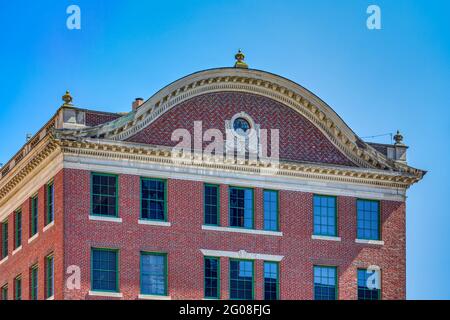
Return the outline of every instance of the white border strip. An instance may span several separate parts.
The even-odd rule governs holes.
[[[242,233],[260,235],[279,236],[283,236],[282,232],[271,231],[252,229],[239,228],[225,227],[204,225],[203,225],[202,226],[202,230],[218,231],[225,232],[229,232]]]
[[[315,240],[319,240],[336,241],[341,241],[341,237],[328,236],[314,235],[313,235],[312,234],[311,239]]]
[[[36,233],[36,234],[32,236],[32,237],[28,239],[28,244],[29,244],[37,238],[38,238],[39,234],[40,233]]]
[[[138,222],[138,224],[144,225],[161,226],[170,227],[171,225],[171,223],[166,221],[157,221],[151,220],[139,219]]]
[[[371,240],[359,239],[355,239],[355,243],[363,244],[376,245],[384,245],[384,241],[378,240]]]
[[[171,296],[152,295],[143,294],[139,294],[138,297],[138,299],[145,300],[171,300]]]
[[[278,262],[282,260],[285,256],[277,255],[264,254],[254,253],[249,253],[244,250],[238,251],[236,252],[230,251],[212,250],[206,249],[200,249],[200,250],[204,256],[226,257],[240,259],[259,260],[270,261],[274,261]]]
[[[43,232],[47,231],[49,229],[54,226],[55,222],[54,224],[54,219],[52,222],[47,225],[43,228]]]
[[[111,292],[95,291],[89,291],[89,296],[109,297],[120,298],[124,297],[122,293]]]
[[[100,221],[109,222],[122,223],[122,218],[114,217],[108,217],[89,215],[89,220],[94,221]]]

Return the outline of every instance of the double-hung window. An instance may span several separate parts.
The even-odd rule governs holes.
[[[119,275],[118,268],[118,249],[91,248],[91,287],[92,291],[107,292],[119,292],[119,286],[118,279]]]
[[[381,287],[380,283],[381,279],[379,270],[357,269],[358,295],[358,300],[381,300]]]
[[[278,192],[273,190],[264,190],[263,194],[264,206],[264,230],[275,231],[279,231],[279,219],[278,196]]]
[[[22,243],[22,212],[19,210],[15,212],[14,217],[14,227],[15,231],[14,238],[14,249],[16,249],[20,247]]]
[[[37,195],[31,198],[30,218],[30,237],[34,236],[38,231],[38,197]]]
[[[7,284],[3,286],[2,285],[1,292],[1,300],[8,300],[8,286]]]
[[[357,199],[357,239],[374,240],[380,240],[380,208],[379,201]]]
[[[314,266],[314,296],[315,300],[337,300],[337,271],[336,267],[324,266]]]
[[[245,260],[230,259],[230,299],[249,300],[253,300],[254,296],[254,266],[253,261]]]
[[[93,173],[91,176],[91,215],[114,217],[118,217],[118,177],[115,175],[107,174]]]
[[[30,272],[30,296],[31,300],[38,300],[38,267],[39,266],[35,265],[31,267]]]
[[[279,300],[279,264],[276,262],[264,262],[264,300]]]
[[[20,275],[14,279],[14,299],[17,300],[22,300],[22,276]]]
[[[219,217],[219,190],[220,190],[218,185],[205,184],[204,187],[204,225],[213,225],[217,226],[220,224]]]
[[[218,257],[204,257],[204,297],[208,299],[220,299],[220,261]]]
[[[46,214],[45,225],[47,225],[54,221],[54,184],[55,183],[51,182],[47,184],[46,191]]]
[[[45,259],[45,297],[46,299],[50,298],[54,296],[54,256],[52,255],[48,255]]]
[[[153,295],[166,296],[168,295],[167,284],[167,255],[163,253],[159,253],[141,252],[140,280],[141,284],[141,294],[146,295]]]
[[[2,223],[1,224],[1,253],[0,260],[7,257],[8,255],[8,224],[7,220]]]
[[[332,196],[314,195],[313,200],[313,210],[314,230],[314,235],[327,236],[337,236],[337,216],[336,201],[336,197]]]
[[[247,228],[252,229],[253,227],[254,204],[253,195],[253,189],[236,187],[229,187],[229,212],[230,226],[235,227]]]
[[[150,220],[154,220],[167,221],[167,202],[166,181],[159,179],[141,178],[141,219]]]

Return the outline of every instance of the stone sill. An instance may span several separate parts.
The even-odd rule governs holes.
[[[0,261],[0,265],[4,263],[8,260],[8,256],[7,256],[1,260]]]
[[[122,218],[114,217],[109,217],[97,216],[89,215],[89,220],[94,221],[112,222],[118,223],[122,223]]]
[[[47,231],[49,229],[55,225],[54,221],[53,221],[47,225],[43,228],[43,232]]]
[[[260,235],[279,236],[283,236],[283,232],[271,231],[262,230],[250,229],[240,228],[224,227],[216,226],[202,225],[202,230],[216,231],[227,232],[231,232],[242,233]]]
[[[312,234],[311,239],[316,240],[320,240],[333,241],[337,241],[337,242],[341,241],[341,237],[329,236],[313,235]]]
[[[107,297],[120,298],[124,297],[122,293],[112,292],[94,291],[89,291],[89,296]]]
[[[12,255],[14,255],[19,252],[22,248],[22,246],[20,246],[12,252]]]
[[[45,300],[54,300],[54,295],[50,297]]]
[[[384,241],[378,240],[373,240],[359,239],[355,239],[355,243],[363,244],[376,245],[384,245]]]
[[[137,224],[146,225],[161,226],[170,227],[171,225],[171,223],[166,221],[159,221],[151,220],[139,219]]]
[[[171,298],[170,296],[152,295],[143,294],[139,294],[138,298],[142,300],[171,300]]]
[[[32,236],[32,237],[28,239],[28,244],[29,244],[34,241],[34,240],[38,238],[39,234],[40,233],[36,233],[36,234]]]

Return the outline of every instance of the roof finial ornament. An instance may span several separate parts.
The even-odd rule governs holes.
[[[243,61],[245,59],[245,55],[242,52],[240,48],[235,56],[236,62],[234,66],[236,68],[244,68],[248,69],[248,65]]]
[[[403,136],[398,129],[397,132],[394,136],[395,145],[403,145]]]
[[[69,106],[69,107],[73,106],[72,103],[73,99],[68,89],[65,94],[62,97],[62,99],[64,102],[63,106]]]

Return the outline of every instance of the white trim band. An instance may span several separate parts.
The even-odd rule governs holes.
[[[89,296],[109,297],[120,298],[124,297],[122,293],[111,292],[97,291],[89,291]]]
[[[171,300],[171,296],[153,295],[143,294],[139,294],[138,297],[138,299],[145,300]]]
[[[0,261],[0,265],[4,263],[8,260],[8,256],[7,256],[1,260]]]
[[[384,241],[378,240],[373,240],[359,239],[355,239],[355,243],[363,244],[376,245],[384,245]]]
[[[273,261],[279,262],[280,261],[284,258],[284,256],[278,255],[262,254],[256,253],[249,253],[244,250],[236,251],[238,252],[228,251],[214,250],[204,249],[200,249],[200,250],[204,256],[226,257],[240,259],[258,260]]]
[[[122,218],[114,217],[109,217],[97,216],[89,215],[89,220],[96,221],[113,222],[118,223],[122,223]]]
[[[336,241],[341,241],[341,237],[329,236],[313,235],[312,234],[311,239],[315,240],[319,240]]]
[[[144,225],[161,226],[170,227],[171,225],[171,223],[166,221],[159,221],[151,220],[139,219],[138,222],[138,224]]]
[[[55,299],[53,294],[52,296],[47,298],[46,300],[54,300]]]
[[[47,231],[49,229],[54,226],[55,222],[54,224],[54,219],[52,222],[47,225],[43,228],[43,232]]]
[[[279,236],[283,236],[283,232],[270,231],[262,230],[250,229],[240,228],[224,227],[216,226],[202,225],[202,230],[218,231],[225,232],[231,232],[242,233],[260,235]]]
[[[22,248],[22,245],[20,246],[13,251],[12,254],[13,255],[14,255],[19,252]]]
[[[39,233],[36,233],[36,234],[32,236],[32,237],[28,239],[28,244],[29,244],[36,239],[39,235]]]

